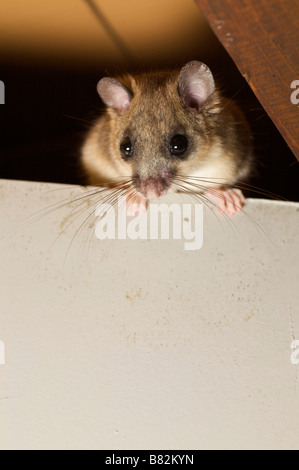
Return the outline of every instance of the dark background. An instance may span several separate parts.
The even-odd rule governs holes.
[[[5,83],[6,103],[0,107],[0,178],[67,183],[84,183],[78,162],[80,147],[87,130],[100,111],[101,104],[96,91],[96,84],[102,76],[123,71],[123,65],[101,62],[100,57],[97,65],[83,66],[75,60],[71,63],[39,61],[37,57],[28,61],[18,60],[15,55],[12,60],[8,57],[1,61],[0,78]],[[226,94],[236,99],[248,118],[254,137],[255,152],[257,159],[257,170],[250,183],[267,191],[271,191],[279,197],[299,201],[299,163],[282,138],[225,51],[213,36],[213,51],[208,44],[200,48],[200,54],[197,54],[197,47],[183,51],[175,61],[173,56],[159,58],[145,65],[137,62],[127,62],[126,69],[132,71],[142,70],[148,67],[152,69],[171,66],[180,66],[189,60],[199,59],[207,63],[221,84]],[[265,195],[251,192],[250,196],[266,197]]]

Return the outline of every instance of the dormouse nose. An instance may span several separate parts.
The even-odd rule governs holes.
[[[165,186],[162,181],[163,180],[152,178],[147,178],[149,179],[141,180],[140,183],[140,189],[139,189],[143,196],[147,198],[148,199],[153,199],[158,198],[162,196],[165,190]]]
[[[147,199],[153,199],[161,197],[169,188],[172,182],[173,178],[171,172],[167,169],[161,169],[157,175],[158,176],[142,177],[138,175],[134,177],[134,183],[137,190]]]

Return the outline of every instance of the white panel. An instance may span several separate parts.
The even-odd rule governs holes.
[[[88,245],[94,229],[84,230],[71,242],[77,225],[66,227],[71,220],[71,206],[65,207],[24,226],[22,222],[32,214],[66,198],[81,195],[83,190],[74,186],[65,191],[61,186],[19,182],[0,181],[0,261],[0,340],[5,346],[5,365],[0,365],[0,448],[5,449],[244,449],[299,448],[299,366],[291,363],[291,343],[299,338],[299,224],[299,205],[250,199],[244,213],[229,220],[206,211],[204,215],[204,236],[202,250],[185,252],[182,240],[94,240]]]

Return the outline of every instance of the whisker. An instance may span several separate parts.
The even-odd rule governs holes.
[[[112,193],[107,195],[104,199],[100,200],[101,201],[97,200],[86,208],[85,208],[84,212],[94,206],[99,204],[100,201],[101,205],[105,204],[109,204],[112,208],[117,199],[119,194],[123,192],[125,188],[117,188],[119,189],[112,190]],[[84,220],[80,225],[73,236],[66,253],[65,260],[66,261],[68,255],[75,240],[78,235],[84,228],[89,222],[89,221],[94,215],[94,211],[92,211]],[[109,211],[108,209],[107,216],[109,216]],[[79,215],[82,215],[82,211],[81,214]],[[73,220],[72,223],[74,222]]]
[[[39,220],[39,219],[65,207],[71,204],[75,204],[77,202],[87,198],[91,198],[100,194],[100,193],[104,193],[114,188],[98,185],[100,186],[93,186],[82,195],[75,198],[71,197],[57,203],[48,206],[46,210],[45,209],[41,210],[30,216],[26,219],[20,224],[20,228],[23,228]],[[118,181],[118,185],[122,185],[124,186],[129,184],[127,180]],[[58,190],[63,189],[67,189],[74,190],[73,186],[72,188],[58,188]]]
[[[113,193],[110,198],[105,198],[105,201],[101,201],[101,204],[107,204],[109,200],[111,203],[112,208],[115,208],[115,205],[116,207],[116,216],[118,213],[118,205],[116,205],[117,201],[119,196],[121,197],[122,195],[127,193],[130,190],[127,188],[120,188],[120,189]],[[87,247],[86,250],[86,257],[88,260],[90,249],[90,248],[93,238],[94,232],[95,234],[94,230],[90,230],[88,234],[88,230],[85,238],[82,243],[82,245]],[[107,215],[109,218],[109,213]]]
[[[218,209],[218,208],[217,204],[213,201],[211,201],[208,197],[204,195],[204,193],[201,194],[193,191],[192,192],[182,185],[175,182],[176,185],[179,186],[184,193],[191,196],[197,203],[198,199],[199,201],[204,203],[205,205],[210,211],[217,220],[222,226],[222,221],[217,212],[216,212],[212,209]],[[231,225],[235,226],[235,225],[231,219],[227,214],[223,214],[227,220]]]
[[[278,199],[287,202],[289,202],[286,198],[282,197],[282,196],[259,187],[246,183],[238,181],[236,181],[236,182],[233,186],[236,188],[246,190],[250,190],[255,193],[269,197],[273,199]],[[186,180],[193,180],[200,181],[204,183],[215,184],[220,184],[226,181],[226,179],[225,178],[203,177],[205,178],[193,176],[176,175]]]
[[[62,113],[62,116],[75,120],[89,124],[91,126],[95,125],[95,122],[89,121],[83,118],[78,117],[73,115],[65,114],[67,113]]]
[[[101,184],[88,187],[80,187],[80,191],[84,191],[84,193],[76,196],[71,196],[49,206],[32,214],[20,223],[17,229],[22,229],[55,212],[66,207],[72,207],[70,216],[69,214],[67,220],[61,223],[61,231],[54,241],[51,246],[54,246],[61,236],[88,210],[90,210],[97,204],[111,203],[113,208],[115,206],[119,195],[126,194],[131,190],[132,184],[132,179],[128,177],[123,178],[113,178],[105,181],[105,185]],[[94,210],[92,210],[76,230],[68,247],[64,260],[65,263],[76,238],[86,226],[94,215]],[[67,187],[50,189],[47,193],[69,190],[73,192],[75,188],[72,185]],[[92,236],[93,232],[91,231],[89,246],[92,240]],[[84,243],[87,240],[89,235],[83,240]]]
[[[191,196],[191,198],[197,202],[198,202],[198,200],[203,203],[205,207],[209,209],[210,213],[216,218],[217,222],[218,224],[219,222],[224,231],[223,220],[218,212],[218,211],[213,210],[216,208],[217,210],[217,205],[202,194],[196,193],[191,193],[187,190],[188,191],[181,191],[183,192],[187,195]]]
[[[78,218],[82,216],[84,212],[92,207],[99,202],[98,201],[98,200],[94,202],[91,204],[86,204],[88,200],[84,199],[80,203],[80,204],[76,206],[72,213],[69,217],[69,219],[68,223],[64,223],[62,228],[61,232],[60,233],[56,238],[51,246],[54,246],[55,244],[63,234],[64,233],[69,229],[69,227],[73,225]],[[85,206],[82,211],[81,209],[82,204],[84,207],[85,204]]]
[[[79,197],[66,199],[63,201],[48,206],[47,210],[41,210],[33,214],[23,221],[20,228],[26,227],[27,226],[33,223],[38,221],[39,219],[65,207],[71,204],[73,204],[84,199],[92,197],[95,195],[97,195],[101,192],[103,192],[107,191],[107,188],[103,188],[102,190],[98,189],[93,191],[93,193],[91,193],[85,194]]]
[[[260,234],[262,232],[269,240],[269,238],[267,234],[253,216],[251,216],[247,210],[243,207],[237,206],[240,210],[241,208],[244,213],[250,220],[258,230]],[[196,183],[192,183],[191,181],[187,181],[187,184],[193,186],[197,189],[204,190],[204,192],[207,188],[203,186]],[[224,214],[229,222],[231,223],[232,219],[228,216]],[[214,196],[216,197],[220,197],[218,194],[216,188]],[[209,192],[213,193],[213,188],[209,188]],[[233,224],[235,229],[236,228],[236,224]],[[182,177],[179,179],[184,181]],[[213,204],[217,207],[216,203]],[[192,177],[188,179],[193,179]],[[213,202],[211,201],[209,200],[209,202]],[[236,187],[238,186],[233,186]]]

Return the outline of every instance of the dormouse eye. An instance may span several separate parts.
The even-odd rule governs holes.
[[[180,157],[184,155],[188,148],[188,142],[187,138],[183,135],[178,134],[174,136],[171,140],[170,145],[170,152],[174,155]]]
[[[134,149],[133,150],[133,145],[129,137],[125,137],[122,141],[120,145],[120,150],[124,159],[124,160],[128,160],[131,156],[132,157]]]

